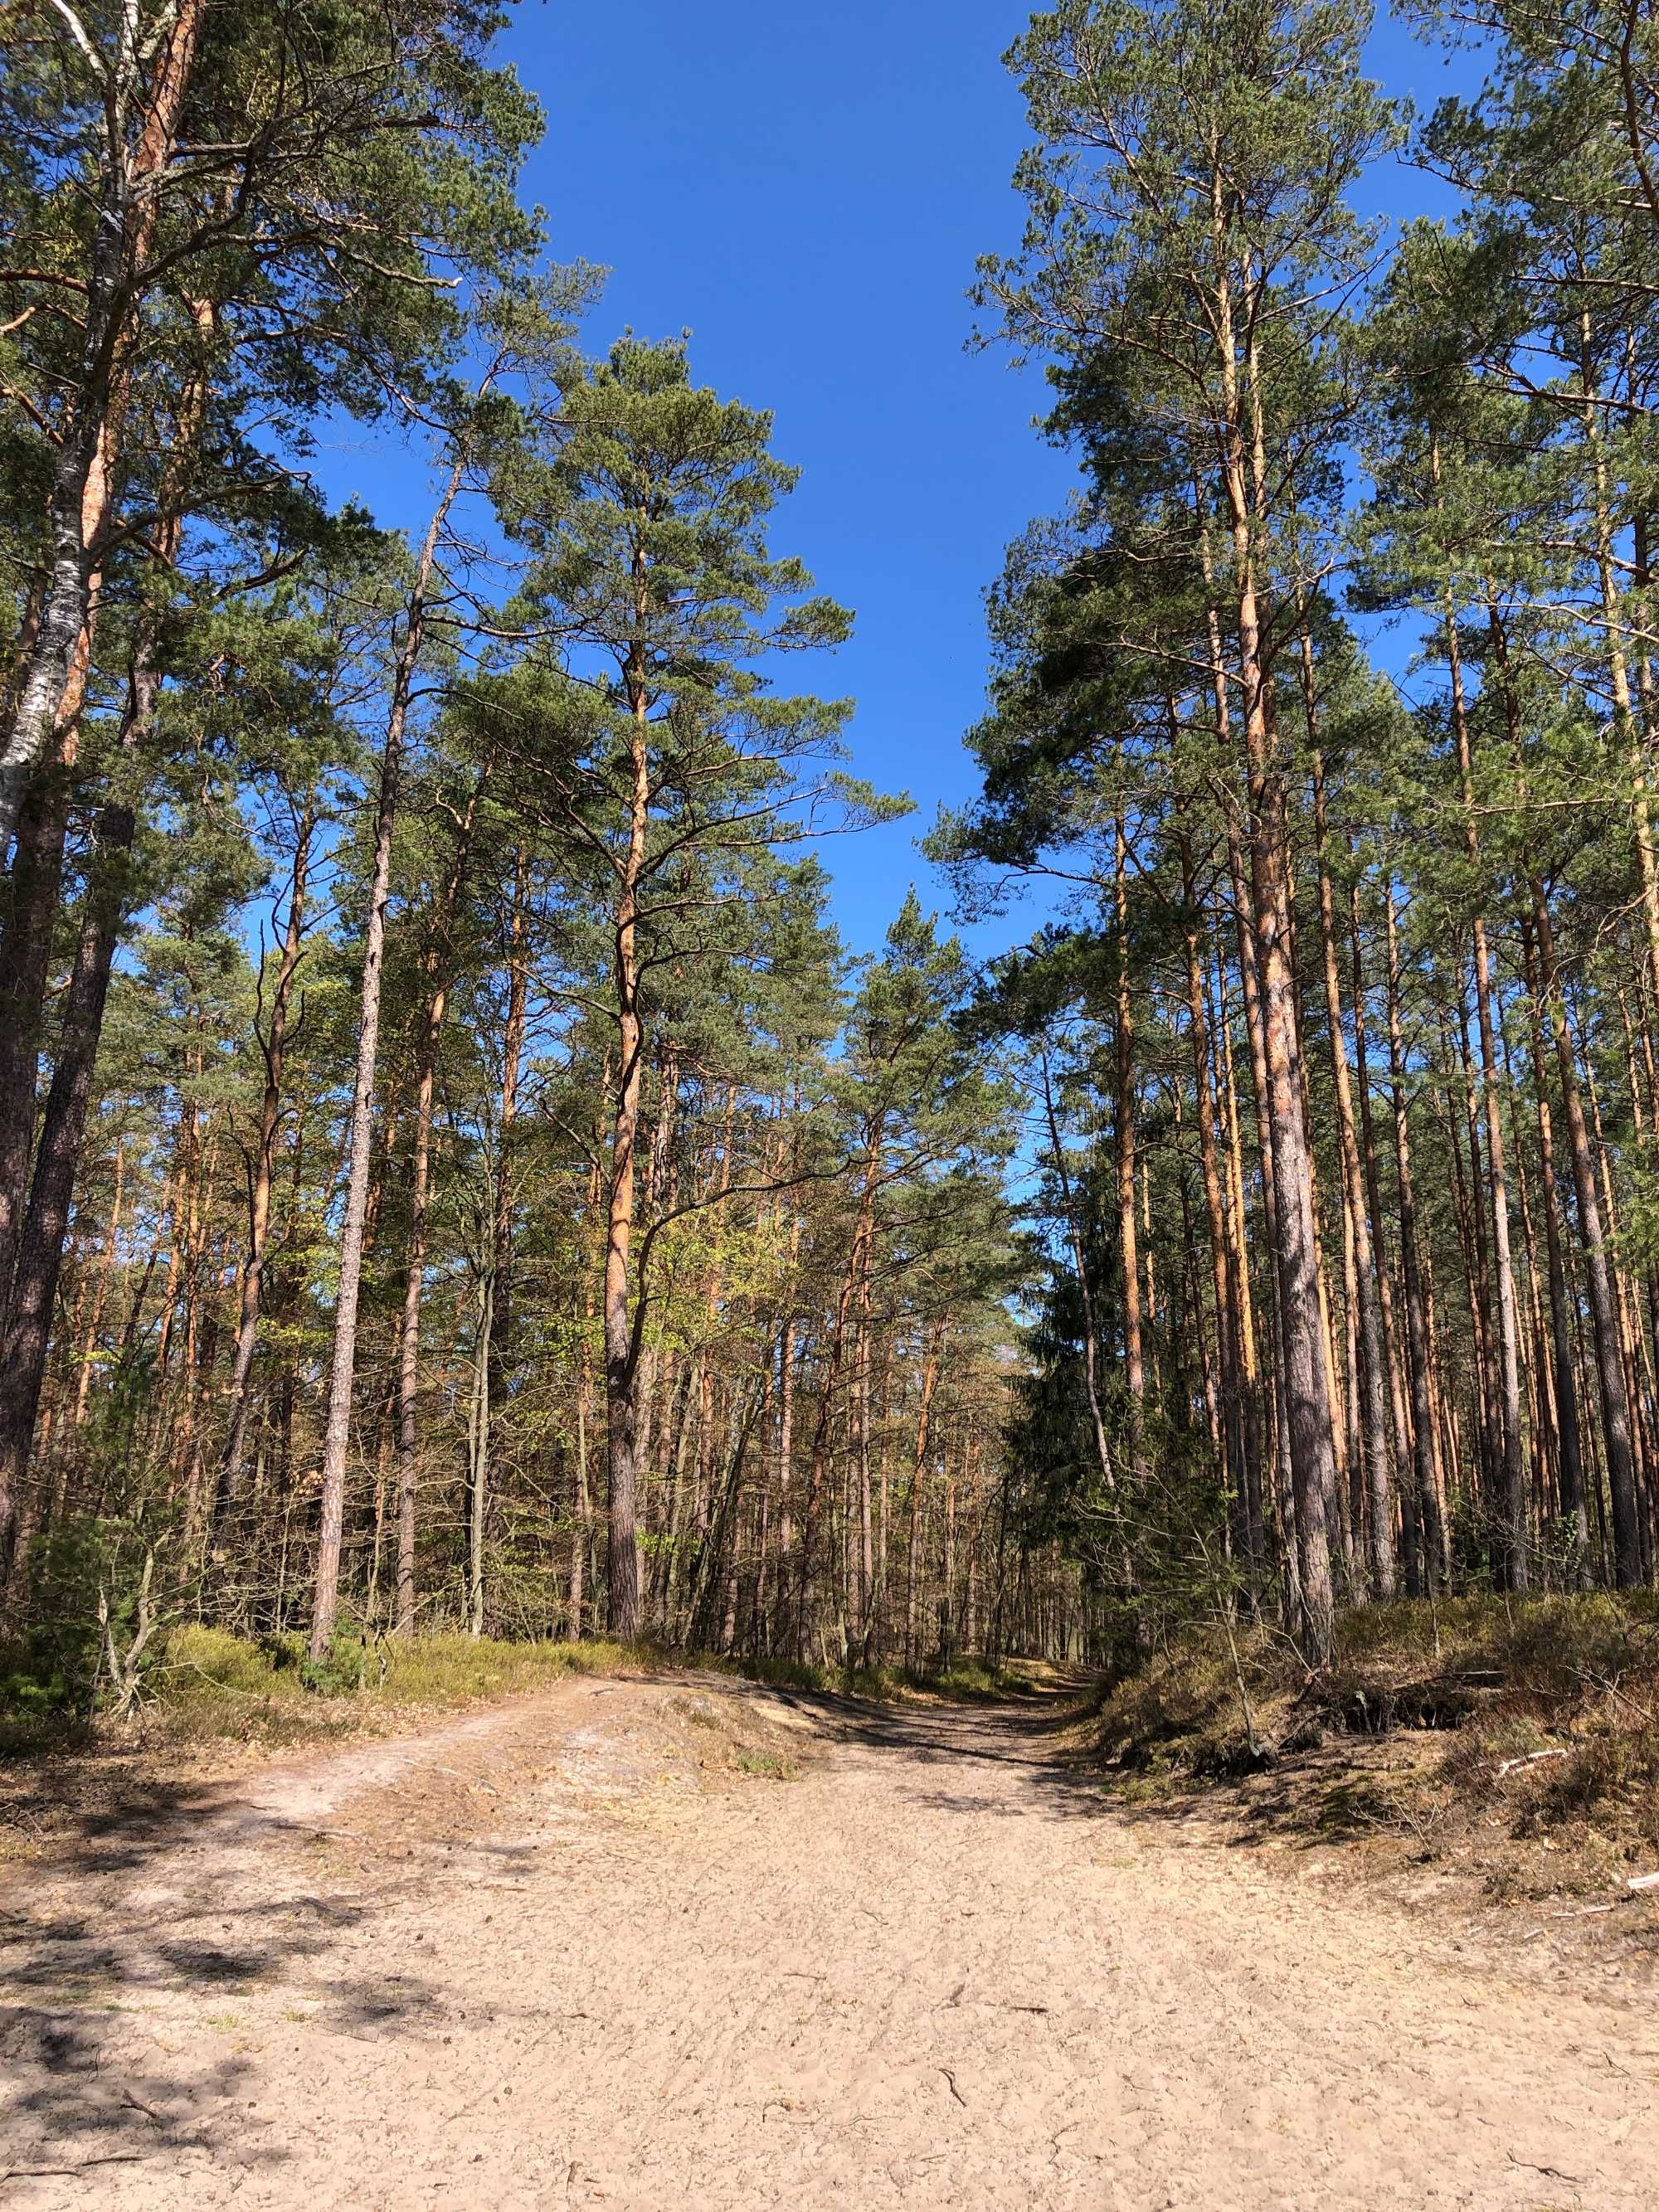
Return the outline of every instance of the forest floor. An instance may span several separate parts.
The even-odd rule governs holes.
[[[1515,1919],[1426,1886],[1419,1898],[1363,1893],[1332,1847],[1257,1846],[1197,1802],[1137,1808],[1108,1794],[1061,1698],[888,1707],[690,1674],[642,1680],[580,1679],[412,1734],[130,1793],[4,1875],[0,2207],[281,2208],[518,2212],[550,2207],[1087,2207],[1212,2212],[1438,2207],[1651,2207],[1659,2202],[1659,2033],[1650,1961],[1567,1923],[1529,1943]]]

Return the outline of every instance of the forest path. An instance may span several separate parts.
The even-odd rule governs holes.
[[[1255,2212],[1255,2208],[1652,2207],[1659,2203],[1659,2027],[1650,2010],[1460,1955],[1455,1936],[1226,1842],[1205,1826],[1127,1814],[1055,1755],[1053,1714],[1041,1705],[889,1711],[693,1678],[570,1685],[419,1735],[270,1770],[115,1825],[7,1893],[0,2206],[121,2206],[124,2212],[213,2212],[221,2207],[529,2212],[531,2208],[1074,2207]]]

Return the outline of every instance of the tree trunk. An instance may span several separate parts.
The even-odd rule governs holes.
[[[55,761],[35,771],[20,816],[0,947],[0,1326],[9,1298],[25,1208],[36,1120],[41,1020],[60,894],[70,797],[70,748],[61,741]]]
[[[397,1586],[395,1622],[399,1636],[414,1635],[416,1614],[416,1552],[419,1460],[420,1335],[431,1178],[431,1147],[437,1054],[447,1009],[453,929],[465,882],[477,811],[494,766],[488,759],[464,811],[455,817],[456,836],[451,862],[436,902],[431,933],[421,965],[429,994],[419,1035],[410,1181],[410,1217],[398,1341],[397,1421],[398,1449]]]
[[[469,1632],[475,1639],[483,1637],[485,1615],[484,1547],[486,1529],[490,1425],[490,1364],[494,1312],[494,1270],[487,1265],[479,1284],[479,1314],[473,1355],[468,1432],[468,1561]]]
[[[502,1072],[495,1180],[492,1244],[493,1293],[491,1346],[492,1389],[498,1395],[504,1385],[510,1358],[513,1329],[514,1199],[513,1151],[526,1031],[529,965],[526,947],[530,854],[522,846],[515,853],[513,900],[507,939],[508,997],[502,1048]]]
[[[1557,964],[1553,928],[1541,878],[1533,872],[1528,882],[1539,981],[1534,1000],[1554,1042],[1583,1251],[1602,1409],[1602,1431],[1613,1519],[1613,1577],[1620,1588],[1638,1586],[1643,1573],[1633,1452],[1619,1328],[1588,1134]],[[1518,701],[1510,666],[1508,634],[1490,583],[1486,592],[1488,626],[1517,792],[1524,799],[1526,790]]]
[[[1388,1019],[1399,1198],[1400,1239],[1405,1293],[1408,1361],[1412,1395],[1419,1548],[1418,1560],[1419,1586],[1432,1594],[1443,1579],[1444,1548],[1434,1462],[1434,1420],[1431,1400],[1431,1364],[1418,1238],[1406,1098],[1406,1060],[1401,1012],[1397,915],[1392,881],[1384,889],[1388,955]]]
[[[943,1316],[933,1322],[927,1338],[910,1490],[907,1553],[904,1664],[907,1674],[914,1674],[917,1664],[917,1597],[921,1553],[922,1508],[932,1412],[946,1326]]]
[[[271,1218],[276,1142],[282,1111],[289,1010],[301,952],[310,849],[316,819],[308,804],[300,817],[283,936],[267,1033],[259,1040],[266,1069],[257,1140],[249,1164],[250,1186],[249,1244],[242,1274],[237,1331],[230,1386],[227,1435],[221,1459],[213,1517],[213,1541],[216,1548],[224,1542],[232,1513],[241,1496],[251,1380],[258,1342],[265,1264]]]
[[[608,1620],[611,1633],[624,1642],[638,1638],[641,1625],[636,1518],[636,1466],[639,1338],[634,1304],[643,1301],[643,1285],[630,1293],[629,1264],[635,1201],[635,1166],[641,1080],[647,1041],[640,1000],[637,936],[640,891],[647,861],[651,800],[645,627],[647,606],[645,554],[641,544],[634,562],[637,634],[629,652],[625,678],[631,717],[627,845],[615,913],[613,964],[618,1041],[603,1298],[606,1378],[608,1502],[607,1580]]]
[[[79,1365],[72,1425],[77,1432],[84,1426],[89,1401],[92,1376],[114,1269],[123,1201],[125,1159],[124,1144],[118,1139],[115,1155],[113,1194],[92,1310],[87,1326]]]
[[[1389,1446],[1387,1381],[1376,1265],[1346,1047],[1337,951],[1333,889],[1327,859],[1323,760],[1315,755],[1316,831],[1319,841],[1318,894],[1328,1024],[1329,1030],[1344,1201],[1353,1256],[1362,1405],[1359,1420],[1368,1500],[1369,1565],[1371,1589],[1378,1599],[1386,1601],[1395,1595],[1395,1566],[1392,1533],[1392,1457]]]
[[[1224,1460],[1236,1524],[1247,1487],[1243,1429],[1245,1386],[1237,1351],[1237,1330],[1231,1299],[1227,1231],[1219,1171],[1212,1083],[1212,1047],[1200,935],[1200,915],[1191,836],[1183,819],[1179,834],[1187,967],[1188,1029],[1200,1139],[1200,1154],[1212,1264],[1212,1293],[1215,1309],[1221,1400],[1219,1416],[1224,1438]],[[1248,1571],[1254,1584],[1255,1561],[1249,1555],[1249,1522],[1244,1513]],[[1171,703],[1170,720],[1173,733],[1176,716]]]
[[[346,1471],[349,1446],[359,1304],[371,1164],[372,1123],[392,845],[409,704],[423,639],[428,599],[439,536],[461,484],[463,471],[459,461],[453,469],[422,544],[396,666],[380,768],[361,993],[360,1027],[349,1131],[346,1202],[339,1231],[339,1268],[321,1480],[320,1518],[309,1650],[313,1662],[321,1662],[330,1649],[337,1610]]]
[[[130,845],[133,828],[131,812],[107,809],[70,976],[58,1054],[45,1110],[21,1234],[0,1369],[0,1585],[9,1583],[15,1553],[18,1498],[28,1469],[75,1178],[92,1090],[96,1049],[123,905],[123,878],[110,857]]]
[[[1491,964],[1484,914],[1477,909],[1471,924],[1498,1320],[1506,1577],[1510,1588],[1521,1592],[1528,1587],[1528,1478],[1522,1438],[1517,1308],[1514,1285],[1507,1181],[1492,1006]],[[1464,817],[1464,849],[1473,872],[1480,862],[1472,749],[1455,617],[1449,591],[1443,617],[1451,688],[1451,707]]]
[[[805,1662],[817,1625],[816,1617],[817,1540],[824,1510],[835,1402],[843,1361],[848,1315],[861,1273],[865,1248],[872,1234],[881,1147],[879,1133],[867,1133],[866,1169],[854,1232],[833,1317],[824,1357],[819,1404],[812,1439],[803,1523],[799,1583],[796,1639],[798,1656]]]
[[[1115,1048],[1114,1146],[1117,1198],[1125,1376],[1127,1401],[1131,1474],[1136,1489],[1144,1489],[1149,1472],[1146,1458],[1146,1386],[1141,1327],[1141,1297],[1135,1212],[1135,1126],[1137,1099],[1133,1066],[1133,1013],[1129,978],[1126,872],[1127,845],[1123,819],[1120,815],[1114,825],[1114,891],[1116,933]]]
[[[1251,811],[1250,863],[1276,1206],[1275,1247],[1289,1451],[1295,1509],[1300,1643],[1310,1664],[1324,1665],[1334,1650],[1334,1606],[1328,1519],[1336,1481],[1335,1446],[1322,1323],[1311,1158],[1305,1124],[1291,933],[1286,790],[1272,732],[1271,676],[1264,658],[1261,597],[1256,570],[1257,507],[1263,497],[1259,365],[1250,347],[1250,404],[1255,410],[1249,472],[1247,476],[1244,401],[1238,385],[1238,354],[1231,287],[1224,282],[1218,298],[1217,354],[1222,376],[1224,426],[1221,480],[1231,538],[1236,644]],[[1225,186],[1218,169],[1212,183],[1217,221]]]
[[[1602,1423],[1613,1524],[1614,1581],[1620,1588],[1638,1587],[1644,1578],[1630,1416],[1618,1315],[1587,1123],[1583,1107],[1573,1048],[1558,971],[1553,929],[1540,881],[1532,883],[1533,926],[1535,933],[1544,1017],[1553,1037],[1577,1206],[1603,1416]]]

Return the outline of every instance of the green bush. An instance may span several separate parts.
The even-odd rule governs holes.
[[[307,1652],[300,1663],[300,1679],[305,1688],[315,1695],[331,1698],[354,1693],[367,1688],[372,1671],[379,1672],[378,1665],[372,1661],[368,1640],[362,1632],[338,1629],[331,1639],[327,1650],[319,1658]],[[279,1662],[274,1658],[267,1662],[275,1666]]]

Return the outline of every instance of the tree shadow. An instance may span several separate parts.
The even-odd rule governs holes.
[[[901,1784],[913,1802],[933,1809],[1018,1818],[1093,1819],[1109,1810],[1099,1771],[1066,1740],[1077,1717],[1077,1696],[1087,1685],[1083,1680],[1053,1690],[1036,1687],[995,1704],[902,1705],[883,1704],[848,1695],[791,1691],[787,1700],[816,1714],[823,1730],[837,1741],[895,1756],[925,1777]],[[977,1764],[1005,1771],[1014,1788],[973,1788],[964,1771]]]
[[[447,2011],[447,1994],[424,1978],[349,1956],[350,1940],[380,1900],[331,1895],[278,1847],[316,1837],[303,1823],[238,1808],[227,1785],[148,1784],[82,1820],[79,1835],[42,1871],[37,1909],[0,1916],[0,2176],[16,2179],[79,2175],[117,2201],[119,2166],[170,2154],[198,2153],[252,2170],[278,2165],[288,2155],[276,2113],[255,2119],[249,2099],[258,2068],[237,2002],[296,1983],[313,2026],[364,2042],[433,2033]],[[211,1827],[216,1846],[209,1867],[194,1864],[191,1847]],[[200,2028],[216,2031],[204,2057]]]

